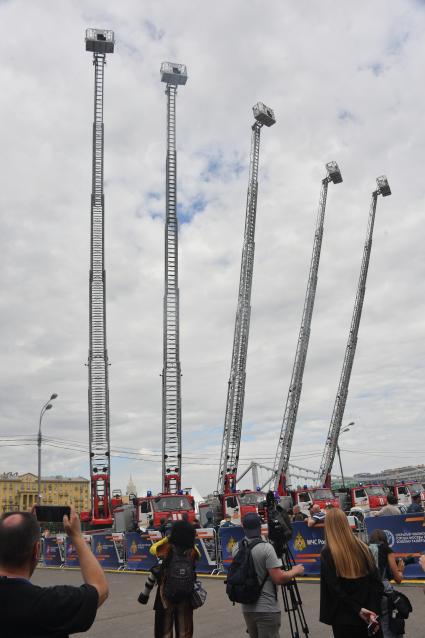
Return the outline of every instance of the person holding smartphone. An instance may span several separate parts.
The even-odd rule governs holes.
[[[84,584],[79,587],[69,586],[40,587],[32,584],[30,580],[38,562],[40,554],[40,525],[32,512],[10,512],[3,514],[0,520],[0,589],[1,627],[0,631],[2,638],[28,638],[41,637],[67,638],[70,634],[87,631],[94,622],[98,607],[103,604],[108,595],[108,584],[102,568],[82,537],[80,523],[77,513],[71,508],[69,517],[65,515],[63,519],[64,528],[71,540],[78,554]]]

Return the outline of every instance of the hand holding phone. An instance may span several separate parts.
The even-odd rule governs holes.
[[[375,618],[370,621],[367,628],[368,636],[372,636],[376,634],[379,630],[380,629],[379,618],[377,615]]]
[[[70,506],[44,505],[36,505],[34,509],[36,518],[39,522],[43,522],[62,523],[64,515],[70,516]]]

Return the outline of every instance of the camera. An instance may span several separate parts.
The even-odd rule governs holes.
[[[154,565],[151,569],[145,584],[144,590],[141,591],[138,597],[138,602],[142,604],[147,604],[152,590],[154,586],[158,581],[161,569],[161,565]]]
[[[270,540],[274,546],[278,556],[282,556],[288,543],[292,536],[292,526],[288,515],[282,507],[278,503],[277,496],[271,491],[269,491],[266,496],[265,508],[268,527],[268,534]]]

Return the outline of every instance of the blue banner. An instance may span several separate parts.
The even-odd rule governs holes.
[[[413,556],[415,559],[415,563],[405,567],[404,578],[408,579],[425,578],[425,574],[418,563],[418,558],[425,549],[425,527],[424,514],[403,514],[405,515],[384,516],[379,516],[369,517],[365,519],[367,531],[369,536],[375,529],[381,529],[386,533],[390,547],[393,551],[396,557],[401,557],[404,559],[408,556]]]
[[[305,575],[316,575],[320,574],[320,554],[324,544],[324,525],[320,524],[313,527],[309,528],[305,522],[292,522],[293,534],[288,546],[296,564],[303,564],[305,571]]]
[[[43,564],[46,566],[58,566],[62,565],[62,559],[58,543],[56,537],[47,537],[43,539]]]
[[[218,529],[218,533],[219,543],[221,547],[222,559],[222,564],[225,571],[227,571],[233,559],[232,552],[233,548],[238,542],[244,538],[243,528],[240,526],[232,526],[230,527],[222,527]]]
[[[118,553],[112,534],[96,534],[92,536],[92,551],[99,562],[104,569],[117,569],[120,565]]]
[[[65,539],[65,559],[64,563],[66,567],[79,567],[79,561],[77,553],[74,546],[68,536]]]
[[[147,533],[139,534],[135,532],[130,532],[125,534],[125,539],[127,562],[127,570],[135,570],[148,571],[153,565],[157,564],[157,559],[149,553],[149,550],[152,545],[157,539],[152,539],[151,534]]]
[[[196,546],[200,554],[200,558],[196,564],[196,571],[199,573],[209,574],[217,568],[217,554],[216,533],[213,528],[203,528],[201,529],[196,529]]]

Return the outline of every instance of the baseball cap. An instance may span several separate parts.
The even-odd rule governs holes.
[[[242,521],[242,525],[247,538],[251,538],[256,537],[261,535],[261,520],[258,514],[254,513],[249,513],[244,516]]]

